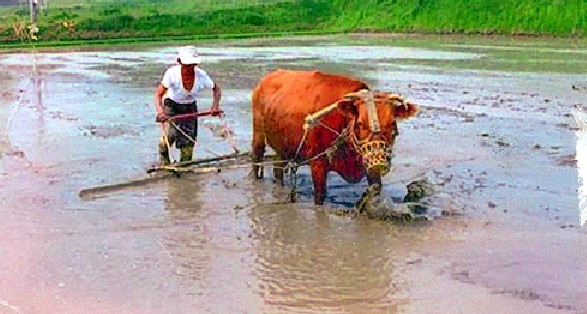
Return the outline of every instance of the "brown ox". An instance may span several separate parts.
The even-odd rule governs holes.
[[[289,160],[300,164],[310,163],[314,188],[314,204],[323,204],[326,196],[326,179],[328,171],[334,171],[348,182],[356,183],[366,176],[369,184],[378,190],[381,184],[381,178],[390,168],[391,150],[398,132],[396,121],[414,116],[418,110],[416,106],[403,100],[400,95],[385,93],[372,93],[366,83],[342,76],[326,74],[318,71],[299,71],[277,70],[264,77],[253,91],[252,97],[253,115],[253,130],[252,149],[253,161],[257,163],[253,168],[253,172],[257,178],[263,178],[263,169],[257,164],[263,160],[266,143],[278,154],[278,160]],[[277,166],[276,177],[283,182],[283,171]]]

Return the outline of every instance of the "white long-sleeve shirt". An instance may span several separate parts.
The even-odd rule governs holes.
[[[191,103],[195,101],[198,93],[201,89],[212,89],[214,85],[212,80],[205,71],[199,68],[195,68],[195,74],[194,85],[191,90],[187,90],[183,87],[181,79],[181,65],[175,65],[168,69],[165,73],[161,82],[161,84],[168,89],[163,99],[168,98],[178,103],[185,104]]]

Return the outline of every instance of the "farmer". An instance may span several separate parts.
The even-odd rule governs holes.
[[[160,123],[163,133],[158,144],[161,164],[170,164],[169,151],[173,143],[181,151],[181,161],[191,161],[197,134],[197,118],[173,122],[168,120],[177,114],[198,113],[196,97],[201,89],[210,89],[213,95],[211,108],[212,116],[220,116],[219,108],[221,97],[221,87],[211,79],[206,72],[199,67],[201,60],[194,46],[185,46],[179,48],[177,64],[167,69],[155,92],[156,122]]]

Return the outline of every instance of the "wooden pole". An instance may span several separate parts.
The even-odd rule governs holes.
[[[147,170],[147,173],[169,170],[170,167],[178,168],[182,167],[186,167],[200,165],[206,163],[221,161],[225,160],[242,158],[251,156],[249,152],[242,152],[244,153],[233,154],[216,157],[195,160],[176,163],[172,165],[168,166],[163,166],[153,167]]]
[[[37,35],[38,31],[37,22],[37,0],[30,0],[30,4],[31,24],[30,35],[32,40],[36,40],[38,39]]]
[[[78,194],[80,198],[90,198],[104,193],[118,191],[127,188],[142,186],[154,182],[167,178],[170,178],[180,173],[201,173],[220,172],[224,169],[231,169],[245,166],[245,164],[221,164],[206,166],[205,164],[209,163],[233,160],[246,157],[250,158],[250,153],[245,153],[233,154],[217,157],[210,158],[178,163],[166,166],[153,167],[147,170],[147,176],[141,178],[128,180],[123,182],[92,187],[81,190]]]
[[[104,193],[118,191],[125,188],[136,187],[148,184],[166,178],[173,176],[173,173],[169,172],[165,173],[157,173],[142,178],[134,179],[119,183],[97,186],[81,190],[77,195],[81,198],[86,198]]]

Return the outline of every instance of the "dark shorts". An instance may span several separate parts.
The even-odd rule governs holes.
[[[169,123],[167,127],[167,135],[170,145],[174,143],[177,148],[188,146],[194,146],[194,144],[184,133],[186,134],[194,140],[197,140],[197,118],[185,121]],[[164,99],[163,108],[165,114],[171,117],[178,114],[181,114],[197,112],[197,106],[196,102],[188,104],[180,104],[170,99]],[[184,132],[177,131],[176,126]]]

